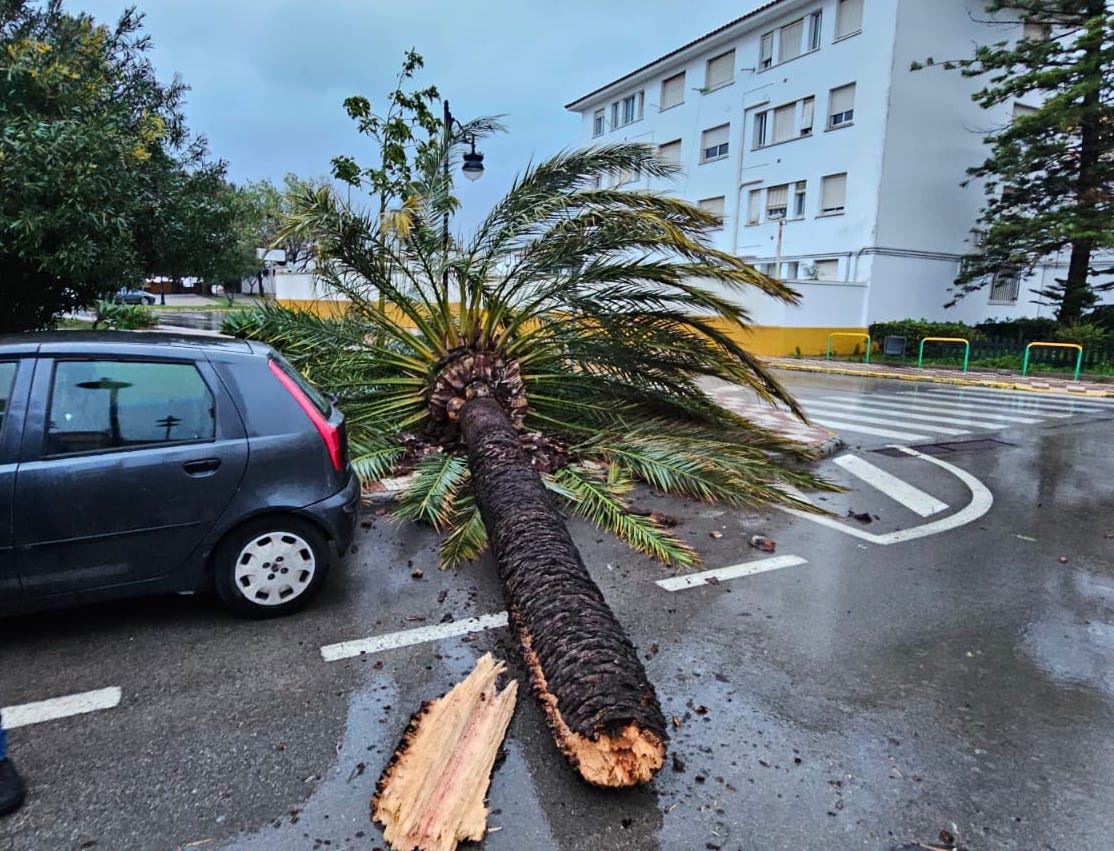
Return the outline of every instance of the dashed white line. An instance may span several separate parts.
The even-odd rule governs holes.
[[[74,694],[0,709],[3,719],[3,724],[6,729],[12,729],[111,708],[118,706],[122,698],[122,690],[118,687],[110,687],[97,690]]]
[[[324,661],[335,661],[365,654],[369,654],[467,634],[505,626],[508,622],[507,612],[499,612],[449,623],[417,628],[322,646],[320,651]]]
[[[721,568],[673,577],[656,581],[657,585],[667,591],[678,591],[707,584],[711,581],[723,581],[777,569],[805,564],[808,560],[792,555],[785,555],[768,558]]]
[[[844,455],[835,459],[835,463],[850,473],[922,517],[928,517],[947,509],[948,505],[899,478],[855,455]]]

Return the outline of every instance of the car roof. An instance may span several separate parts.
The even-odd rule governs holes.
[[[92,332],[88,331],[56,331],[0,335],[0,355],[41,353],[92,354],[165,355],[176,349],[218,351],[248,354],[255,352],[269,351],[269,347],[258,345],[237,338],[170,333],[115,331]]]

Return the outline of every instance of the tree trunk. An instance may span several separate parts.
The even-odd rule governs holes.
[[[558,746],[587,781],[598,786],[628,786],[647,782],[663,764],[667,734],[658,699],[635,650],[589,574],[557,508],[521,446],[518,433],[498,403],[489,398],[472,398],[460,409],[459,420],[473,479],[474,491],[504,587],[510,619],[534,687]]]

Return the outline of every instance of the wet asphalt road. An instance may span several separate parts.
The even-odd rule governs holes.
[[[565,767],[524,689],[492,782],[487,849],[889,849],[917,841],[936,845],[943,830],[968,849],[1105,849],[1114,831],[1114,478],[1112,411],[998,431],[999,445],[950,453],[945,462],[975,476],[993,495],[993,508],[968,525],[886,547],[782,512],[727,511],[643,494],[637,504],[682,518],[677,531],[698,548],[710,569],[766,557],[745,543],[758,532],[808,563],[670,593],[653,583],[673,573],[575,522],[572,528],[588,564],[643,655],[668,717],[676,717],[668,764],[648,789],[617,793],[588,789]],[[355,553],[335,573],[318,603],[298,617],[267,623],[237,621],[206,598],[155,599],[0,621],[0,695],[5,706],[115,685],[124,692],[118,708],[17,729],[10,735],[12,755],[32,783],[24,811],[0,822],[0,849],[289,849],[382,847],[367,808],[376,778],[419,701],[445,692],[488,649],[507,661],[511,675],[523,675],[505,629],[325,663],[321,645],[501,611],[500,591],[487,561],[451,573],[437,571],[434,536],[369,513]],[[839,516],[851,509],[874,519],[850,526],[881,535],[927,522],[828,462],[820,470],[855,489],[824,502]],[[972,499],[960,479],[923,459],[872,453],[886,442],[853,441],[856,454],[950,505],[948,517]],[[847,378],[786,376],[799,392],[838,386],[870,392],[883,386]]]

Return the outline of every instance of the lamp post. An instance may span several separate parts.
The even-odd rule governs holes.
[[[445,189],[447,193],[449,184],[449,151],[455,129],[464,130],[463,126],[452,116],[448,100],[443,100],[443,120],[446,136],[446,149],[443,167]],[[473,182],[482,176],[484,169],[482,153],[476,151],[474,134],[469,137],[470,145],[470,151],[464,154],[462,170],[465,177]],[[449,239],[448,225],[449,221],[449,211],[447,205],[443,217],[442,243],[443,251],[447,258]],[[448,272],[446,268],[444,275],[446,287]]]

